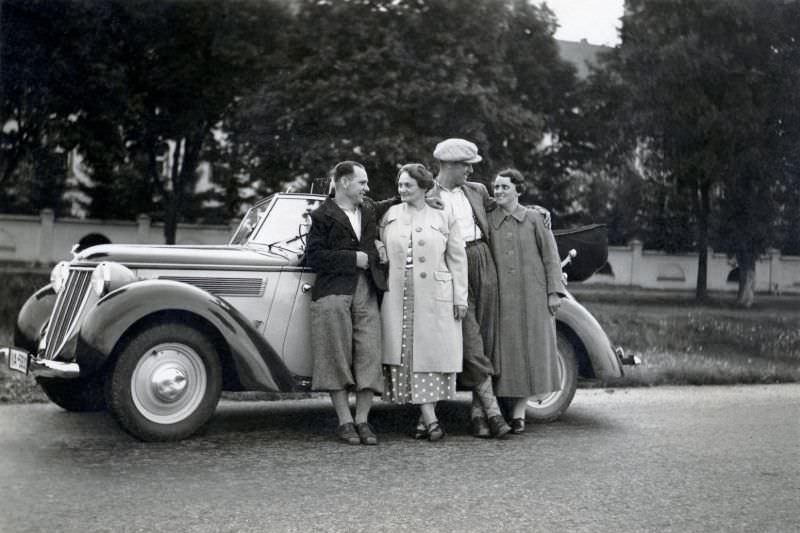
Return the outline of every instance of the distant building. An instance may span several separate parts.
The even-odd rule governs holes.
[[[579,79],[585,79],[589,74],[589,65],[597,66],[598,62],[598,55],[602,52],[612,49],[607,46],[597,45],[588,43],[587,39],[583,39],[579,42],[556,40],[558,46],[560,55],[562,59],[574,65],[577,70],[577,75]]]

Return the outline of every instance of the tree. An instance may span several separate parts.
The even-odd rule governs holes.
[[[143,209],[165,220],[165,241],[173,244],[178,220],[200,209],[193,205],[196,171],[204,150],[212,144],[212,131],[245,93],[258,86],[269,73],[270,57],[280,46],[288,8],[284,3],[247,0],[233,4],[210,0],[192,2],[139,0],[100,2],[71,2],[56,0],[25,2],[11,0],[2,4],[3,101],[2,158],[0,192],[20,209],[27,205],[25,198],[7,196],[10,191],[63,190],[63,168],[60,186],[44,187],[45,182],[27,184],[25,180],[56,177],[35,167],[45,168],[55,156],[79,148],[94,182],[86,191],[91,198],[90,215],[104,218]],[[10,184],[16,172],[18,180]],[[22,162],[24,172],[17,172]]]
[[[279,31],[286,16],[284,6],[254,1],[231,4],[207,0],[192,2],[156,2],[140,0],[89,5],[96,10],[93,20],[98,29],[93,48],[101,53],[105,61],[91,79],[114,80],[95,83],[96,92],[87,92],[79,124],[88,161],[96,169],[113,174],[124,168],[137,170],[147,177],[154,187],[163,213],[166,243],[174,243],[177,224],[190,208],[202,153],[212,138],[211,133],[242,95],[259,84],[267,73],[265,59],[279,46]],[[106,106],[104,98],[110,93],[121,96],[124,111],[119,113],[120,106]],[[111,157],[101,147],[105,145],[117,148]]]
[[[562,77],[575,76],[559,61],[551,33],[554,27],[543,11],[522,1],[489,0],[484,2],[432,0],[416,1],[355,0],[338,2],[309,0],[298,3],[298,11],[291,31],[290,52],[284,71],[248,100],[238,120],[228,126],[235,140],[248,148],[250,171],[268,191],[299,176],[319,178],[339,159],[358,159],[367,165],[374,195],[384,196],[394,192],[394,178],[398,165],[411,161],[431,163],[434,144],[446,137],[465,137],[477,142],[486,161],[475,169],[484,180],[501,167],[527,159],[542,139],[547,104],[559,98],[549,77],[555,65],[563,70]]]
[[[777,244],[776,231],[781,215],[781,204],[787,201],[790,207],[794,199],[790,191],[795,191],[797,180],[797,148],[800,144],[800,117],[797,87],[800,82],[800,7],[795,3],[748,3],[740,7],[738,13],[740,17],[739,40],[747,40],[736,49],[737,56],[730,59],[728,68],[733,74],[726,89],[733,106],[725,158],[727,165],[721,193],[719,234],[724,249],[735,258],[739,271],[738,304],[750,307],[754,299],[756,261],[768,246]]]
[[[792,97],[778,72],[789,67],[786,51],[797,46],[792,31],[775,33],[774,26],[780,20],[797,20],[795,3],[718,0],[711,1],[687,0],[666,1],[630,0],[622,28],[622,43],[605,62],[625,92],[624,116],[636,139],[652,147],[657,156],[651,159],[664,174],[670,176],[677,194],[690,193],[691,216],[696,228],[695,244],[699,257],[696,297],[706,297],[706,267],[713,217],[723,211],[734,217],[724,228],[735,229],[737,245],[727,247],[741,262],[744,271],[755,267],[751,257],[757,257],[767,243],[765,228],[774,225],[775,210],[768,207],[775,185],[771,177],[778,170],[769,163],[785,149],[789,128],[781,126],[790,116],[775,110],[773,101]],[[790,84],[797,84],[793,73]]]
[[[61,208],[60,193],[64,190],[66,174],[66,154],[73,144],[66,133],[71,124],[73,75],[78,51],[68,43],[80,41],[80,28],[73,24],[68,3],[41,0],[3,2],[0,11],[0,65],[2,69],[0,96],[0,210],[6,212],[35,212],[44,207],[54,208],[57,213]]]

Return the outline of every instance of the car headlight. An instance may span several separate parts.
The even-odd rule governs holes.
[[[54,291],[58,294],[65,287],[69,272],[69,262],[65,261],[61,261],[52,269],[50,276],[50,282],[52,283]]]
[[[96,267],[92,274],[90,282],[91,288],[98,297],[137,280],[135,274],[129,269],[117,263],[103,262]]]

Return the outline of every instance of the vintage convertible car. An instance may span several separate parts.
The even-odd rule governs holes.
[[[212,246],[97,245],[75,254],[72,260],[58,263],[51,273],[51,283],[31,296],[20,311],[15,330],[14,345],[0,351],[10,369],[33,374],[50,400],[70,411],[109,409],[124,429],[142,440],[179,440],[196,432],[212,416],[222,391],[309,391],[312,362],[310,347],[309,292],[316,276],[302,261],[311,212],[325,198],[321,195],[278,193],[264,199],[246,214],[228,245]],[[606,379],[621,376],[623,363],[633,361],[614,348],[593,315],[569,295],[557,314],[562,390],[528,406],[528,418],[540,421],[554,420],[568,407],[575,393],[578,377]],[[564,267],[580,280],[604,265],[606,258],[605,228],[598,226],[581,231],[562,232],[557,237],[560,247],[576,245],[583,260]]]

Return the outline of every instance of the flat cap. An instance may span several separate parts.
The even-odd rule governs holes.
[[[478,153],[478,149],[475,144],[464,139],[456,138],[451,138],[440,142],[436,146],[433,155],[439,161],[451,162],[476,163],[480,162],[482,158]]]

